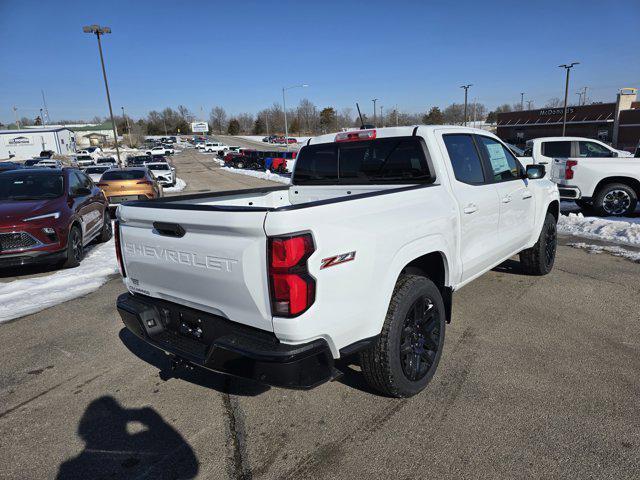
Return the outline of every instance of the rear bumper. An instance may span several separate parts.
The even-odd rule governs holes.
[[[328,344],[322,339],[299,345],[282,344],[273,333],[242,325],[214,315],[155,298],[126,293],[119,296],[117,302],[118,311],[126,327],[137,336],[156,347],[196,365],[225,374],[251,379],[264,384],[288,388],[309,389],[330,380],[336,376],[333,359]]]
[[[561,199],[572,200],[581,199],[582,195],[580,190],[578,187],[558,185],[559,194]]]

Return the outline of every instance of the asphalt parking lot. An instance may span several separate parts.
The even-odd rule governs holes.
[[[455,294],[453,321],[447,328],[444,354],[438,370],[428,389],[412,399],[400,400],[382,397],[368,389],[354,357],[340,362],[344,376],[310,391],[282,390],[201,371],[171,372],[167,357],[125,331],[114,306],[117,295],[125,290],[119,278],[112,279],[94,293],[1,325],[0,413],[0,478],[177,478],[238,479],[377,478],[638,478],[640,451],[640,264],[605,254],[594,255],[561,244],[554,272],[545,277],[522,276],[517,261],[507,262]],[[190,151],[175,157],[179,177],[187,181],[187,192],[257,187],[271,182],[220,170],[210,156]]]

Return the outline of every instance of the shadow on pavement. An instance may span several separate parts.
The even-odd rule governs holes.
[[[509,259],[501,264],[491,269],[496,272],[512,274],[523,275],[525,274],[522,271],[521,265],[519,261]]]
[[[174,378],[182,380],[223,393],[241,396],[255,396],[267,391],[271,387],[248,380],[236,377],[233,382],[226,381],[228,376],[212,371],[197,367],[190,369],[182,368],[172,372],[170,359],[165,353],[141,340],[127,329],[123,327],[118,334],[125,347],[142,360],[154,366],[160,370],[160,378],[165,381]]]
[[[191,447],[174,428],[164,421],[156,411],[149,407],[129,409],[122,407],[112,396],[103,396],[91,402],[83,414],[78,427],[78,434],[85,443],[85,448],[78,456],[69,459],[60,465],[56,479],[122,478],[156,478],[194,479],[199,470],[199,462]]]

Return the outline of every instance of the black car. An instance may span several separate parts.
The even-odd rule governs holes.
[[[148,155],[139,155],[137,156],[132,156],[127,158],[127,166],[131,167],[136,166],[143,166],[144,163],[152,160],[152,157]]]
[[[55,152],[51,150],[44,150],[40,152],[39,156],[42,158],[51,158],[54,154]]]
[[[41,158],[37,157],[39,158],[34,158],[26,160],[23,164],[23,167],[28,168],[32,168],[36,166],[41,160],[48,159],[45,157],[46,158]]]

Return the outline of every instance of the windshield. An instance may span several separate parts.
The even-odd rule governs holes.
[[[63,178],[61,174],[32,173],[20,172],[13,172],[0,175],[0,201],[25,200],[38,200],[52,198],[57,198],[63,194]]]
[[[170,169],[169,165],[164,163],[159,163],[161,164],[146,164],[148,165],[146,166],[152,170],[168,170]]]
[[[432,182],[433,178],[428,165],[422,140],[417,137],[395,137],[365,141],[330,143],[306,146],[302,148],[297,158],[293,181],[296,185],[349,184],[369,184],[376,183],[409,184]]]
[[[113,171],[109,171],[104,173],[101,180],[103,181],[114,180],[133,180],[140,179],[144,178],[145,174],[145,170],[115,170]]]

